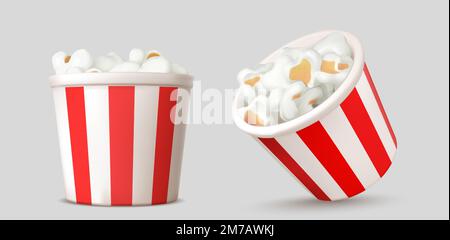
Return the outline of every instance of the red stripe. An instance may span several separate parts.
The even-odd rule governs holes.
[[[363,186],[346,161],[320,122],[316,122],[310,126],[297,132],[298,135],[303,141],[332,177],[349,198],[365,190]]]
[[[372,91],[374,96],[375,96],[377,103],[382,114],[385,122],[388,128],[393,141],[396,147],[397,147],[397,140],[389,120],[386,113],[383,105],[380,98],[375,86],[368,68],[366,64],[364,66],[364,72],[365,74]]]
[[[330,201],[330,199],[320,188],[297,163],[274,138],[259,138],[259,139],[278,159],[297,177],[314,196],[318,199],[326,201]]]
[[[384,175],[391,164],[391,161],[377,132],[363,103],[356,89],[354,89],[344,102],[340,105],[342,109],[355,132],[364,148],[378,172],[380,176]]]
[[[83,87],[66,87],[66,95],[70,135],[73,165],[76,194],[76,202],[82,204],[91,204],[90,174],[89,168],[88,147],[87,141],[86,122],[85,108],[84,91]]]
[[[152,204],[159,204],[167,202],[168,187],[172,154],[172,149],[174,129],[174,124],[171,119],[171,114],[172,108],[176,105],[176,101],[171,101],[170,97],[173,91],[178,89],[174,87],[160,87],[159,92],[157,126],[156,134],[155,153],[152,200]]]
[[[132,205],[133,163],[134,114],[134,86],[111,86],[109,89],[109,103],[110,151],[111,197],[111,205]]]

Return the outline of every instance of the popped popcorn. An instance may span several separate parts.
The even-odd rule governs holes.
[[[52,58],[52,62],[54,69],[57,74],[72,73],[78,73],[83,72],[90,68],[93,64],[93,59],[89,52],[84,49],[76,50],[72,55],[67,55],[66,53],[61,51],[54,54]]]
[[[274,123],[272,122],[275,121],[271,118],[271,114],[270,114],[268,98],[264,96],[258,96],[246,107],[244,107],[238,110],[244,120],[250,124],[258,126],[267,126]]]
[[[146,56],[143,50],[141,49],[135,48],[131,50],[129,54],[129,60],[130,62],[134,62],[140,65],[141,65],[146,57]]]
[[[161,56],[156,56],[148,58],[145,62],[144,62],[139,70],[139,72],[152,72],[167,73],[171,71],[171,63],[165,58]]]
[[[110,71],[111,72],[136,72],[140,70],[140,66],[138,63],[132,62],[123,62],[113,67]]]
[[[293,58],[294,64],[290,66],[289,71],[289,79],[292,81],[296,81],[300,80],[307,86],[312,88],[315,84],[315,79],[314,74],[320,69],[321,65],[321,55],[314,50],[309,50],[303,51],[299,49],[291,49],[286,53]]]
[[[95,72],[108,72],[116,66],[122,63],[123,61],[121,57],[114,53],[110,53],[105,56],[100,56],[96,58],[94,62],[94,66],[92,66],[92,69],[96,69],[99,71],[94,71]],[[88,72],[92,72],[92,71],[88,71]]]
[[[239,112],[244,120],[249,124],[257,126],[265,126],[277,124],[289,121],[308,113],[331,96],[347,77],[353,65],[353,52],[344,35],[340,33],[331,33],[310,48],[305,49],[287,48],[272,62],[261,66],[254,70],[247,68],[238,73],[238,80],[241,85],[237,92]]]
[[[63,52],[58,52],[53,55],[52,60],[53,67],[56,74],[66,74],[89,73],[114,72],[114,73],[137,72],[168,73],[185,74],[189,74],[185,68],[178,64],[171,62],[161,55],[158,51],[152,50],[146,52],[141,49],[135,48],[130,51],[127,61],[123,60],[120,56],[113,52],[109,53],[104,56],[100,56],[94,59],[88,51],[84,49],[77,50],[71,56]]]
[[[301,100],[303,94],[307,88],[303,82],[302,81],[298,81],[290,85],[284,93],[280,102],[279,106],[276,106],[279,108],[280,116],[282,120],[287,121],[295,118],[299,116],[300,115],[300,111],[298,108],[298,102],[300,98]]]

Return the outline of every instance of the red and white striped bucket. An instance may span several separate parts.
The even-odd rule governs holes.
[[[233,112],[234,121],[240,129],[254,137],[286,167],[317,199],[331,201],[349,198],[362,192],[381,178],[392,164],[397,147],[397,141],[371,77],[369,70],[364,60],[363,49],[358,39],[351,34],[343,32],[354,51],[354,65],[348,77],[332,96],[312,111],[294,120],[277,125],[265,127],[252,126],[244,122],[237,113],[237,102],[234,103]],[[309,47],[333,31],[325,31],[305,36],[284,47]],[[281,48],[262,62],[269,62],[280,53]]]
[[[50,77],[54,98],[66,195],[68,201],[84,204],[116,206],[161,204],[176,201],[178,194],[185,129],[184,121],[178,124],[187,114],[178,114],[188,103],[188,99],[181,100],[182,89],[190,91],[192,84],[192,77],[187,75],[148,73],[84,73],[86,74],[58,75]]]

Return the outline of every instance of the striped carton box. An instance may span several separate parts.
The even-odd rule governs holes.
[[[187,75],[148,73],[85,73],[87,74],[57,75],[50,77],[55,106],[66,195],[68,201],[80,204],[114,206],[147,205],[168,203],[177,200],[185,131],[185,122],[178,123],[188,114],[179,114],[184,107],[188,107],[188,99],[181,100],[182,90],[190,91],[192,84],[192,77]]]
[[[242,130],[252,136],[288,169],[291,174],[297,179],[319,200],[332,201],[350,198],[365,191],[369,187],[383,177],[391,165],[397,148],[397,141],[371,77],[369,70],[364,60],[363,49],[358,39],[349,33],[344,33],[354,52],[354,65],[346,80],[332,96],[312,111],[294,120],[274,126],[262,127],[251,126],[244,122],[237,113],[237,101],[233,105],[233,117],[237,126]],[[307,36],[290,43],[285,47],[309,47],[333,31],[324,31]],[[262,62],[269,62],[280,53],[281,48]]]

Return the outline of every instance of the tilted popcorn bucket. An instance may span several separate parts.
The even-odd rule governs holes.
[[[192,86],[192,76],[167,73],[83,73],[81,74],[55,75],[50,78],[54,98],[66,195],[67,201],[83,204],[114,206],[147,205],[168,203],[177,200],[185,133],[185,120],[188,104],[188,94]]]
[[[397,141],[371,77],[368,68],[365,63],[363,49],[359,40],[350,33],[342,32],[345,36],[354,53],[354,64],[347,78],[337,90],[325,101],[310,112],[296,119],[277,125],[262,127],[249,125],[241,118],[237,110],[238,103],[236,98],[232,109],[234,122],[240,129],[252,136],[258,141],[270,152],[319,200],[331,201],[349,198],[363,192],[382,177],[390,167],[397,149]],[[271,62],[285,47],[300,48],[308,48],[329,34],[336,31],[325,31],[306,36],[288,44],[268,57],[262,63]]]

